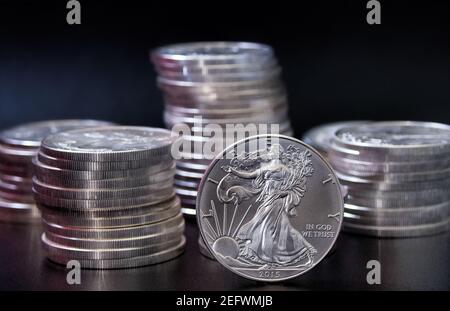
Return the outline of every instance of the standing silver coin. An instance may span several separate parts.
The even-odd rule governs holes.
[[[317,265],[329,252],[336,240],[340,230],[343,217],[343,200],[338,180],[332,169],[319,153],[302,142],[291,137],[278,135],[258,135],[240,141],[228,147],[213,161],[203,177],[199,188],[197,200],[197,219],[201,234],[209,250],[219,262],[234,273],[250,279],[262,281],[281,281],[299,276]]]

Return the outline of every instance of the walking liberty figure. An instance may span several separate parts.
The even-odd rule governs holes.
[[[227,173],[220,181],[217,188],[218,199],[223,203],[234,203],[235,209],[244,202],[256,197],[253,204],[256,211],[253,217],[238,229],[235,239],[239,247],[237,258],[227,258],[233,261],[233,265],[248,267],[257,266],[261,269],[268,269],[278,267],[306,268],[312,265],[316,249],[291,225],[290,218],[296,217],[296,210],[306,192],[307,179],[314,173],[309,151],[303,151],[291,145],[284,149],[280,144],[274,144],[268,148],[234,157],[228,166],[221,167]]]

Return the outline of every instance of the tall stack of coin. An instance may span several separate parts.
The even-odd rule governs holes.
[[[341,129],[336,132],[329,153],[329,158],[341,182],[348,190],[345,202],[344,229],[348,231],[381,237],[403,237],[433,234],[447,230],[449,226],[450,198],[450,126],[436,123],[424,122],[395,121],[390,122],[377,122]]]
[[[173,189],[173,177],[175,173],[175,164],[171,154],[171,146],[174,141],[169,130],[143,127],[129,127],[113,126],[69,131],[49,136],[43,141],[37,157],[34,161],[36,174],[33,180],[33,190],[37,204],[41,211],[45,232],[41,238],[49,260],[66,265],[69,260],[78,260],[82,267],[98,269],[125,268],[157,263],[171,259],[182,253],[185,244],[184,231],[184,220],[180,210],[180,202]]]
[[[165,104],[165,123],[168,128],[174,128],[175,125],[184,124],[189,131],[183,133],[184,143],[180,149],[181,158],[177,162],[177,173],[175,177],[176,190],[182,201],[184,213],[194,215],[198,185],[212,158],[226,146],[250,135],[273,133],[278,134],[293,135],[288,118],[286,92],[280,78],[281,71],[271,47],[262,44],[241,42],[200,42],[174,45],[159,48],[151,53],[151,59],[158,73],[158,85],[163,93]]]
[[[30,123],[14,127],[0,132],[0,221],[27,223],[40,221],[40,216],[35,204],[32,193],[32,181],[33,171],[32,160],[36,155],[43,139],[50,134],[71,129],[110,125],[108,122],[92,120],[56,120]]]

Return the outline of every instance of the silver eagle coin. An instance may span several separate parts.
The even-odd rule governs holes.
[[[258,135],[240,141],[228,147],[213,161],[202,179],[197,195],[197,219],[201,234],[208,249],[222,265],[236,274],[250,279],[269,282],[280,281],[296,277],[308,271],[318,264],[332,248],[339,234],[343,218],[343,198],[338,180],[332,168],[317,151],[295,138],[279,135]]]

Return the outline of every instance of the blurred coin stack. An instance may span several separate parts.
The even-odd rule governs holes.
[[[436,123],[423,122],[393,121],[391,122],[377,122],[341,129],[336,132],[329,153],[329,158],[341,182],[347,189],[348,193],[345,200],[344,230],[353,232],[381,237],[406,237],[433,234],[447,230],[449,226],[450,198],[450,126]]]
[[[36,155],[43,139],[50,134],[72,129],[81,128],[92,127],[112,124],[107,122],[92,120],[57,120],[53,121],[34,122],[14,127],[0,132],[0,220],[5,222],[26,223],[40,222],[40,215],[33,198],[32,189],[32,183],[33,169],[32,160]]]
[[[305,132],[302,137],[302,141],[316,149],[324,158],[328,159],[328,150],[330,149],[335,132],[340,129],[369,123],[371,121],[361,121],[343,121],[324,124],[314,127]]]
[[[69,131],[49,136],[44,140],[34,163],[36,172],[33,181],[33,190],[37,204],[42,213],[45,234],[41,237],[49,260],[65,265],[71,260],[78,260],[83,268],[99,269],[126,268],[158,263],[171,259],[182,253],[185,244],[184,231],[184,220],[180,210],[180,202],[173,189],[173,177],[175,173],[175,164],[171,154],[171,146],[174,140],[168,130],[143,127],[127,127],[116,126]]]
[[[175,189],[181,199],[184,213],[194,215],[197,190],[201,178],[214,155],[218,153],[227,145],[250,135],[270,133],[293,135],[288,116],[286,92],[280,77],[281,70],[271,47],[256,43],[234,42],[201,42],[174,45],[163,47],[152,52],[151,59],[159,76],[158,85],[164,95],[165,109],[164,117],[167,128],[174,129],[175,125],[185,124],[188,128],[189,134],[183,133],[183,148],[180,149],[182,158],[177,161],[177,172],[175,178]],[[205,127],[213,125],[221,130],[221,134],[205,132]],[[206,159],[204,149],[210,150],[211,144],[215,144],[214,153]],[[239,123],[242,127],[233,128]],[[198,122],[200,116],[202,123]],[[253,132],[247,130],[253,128]]]

